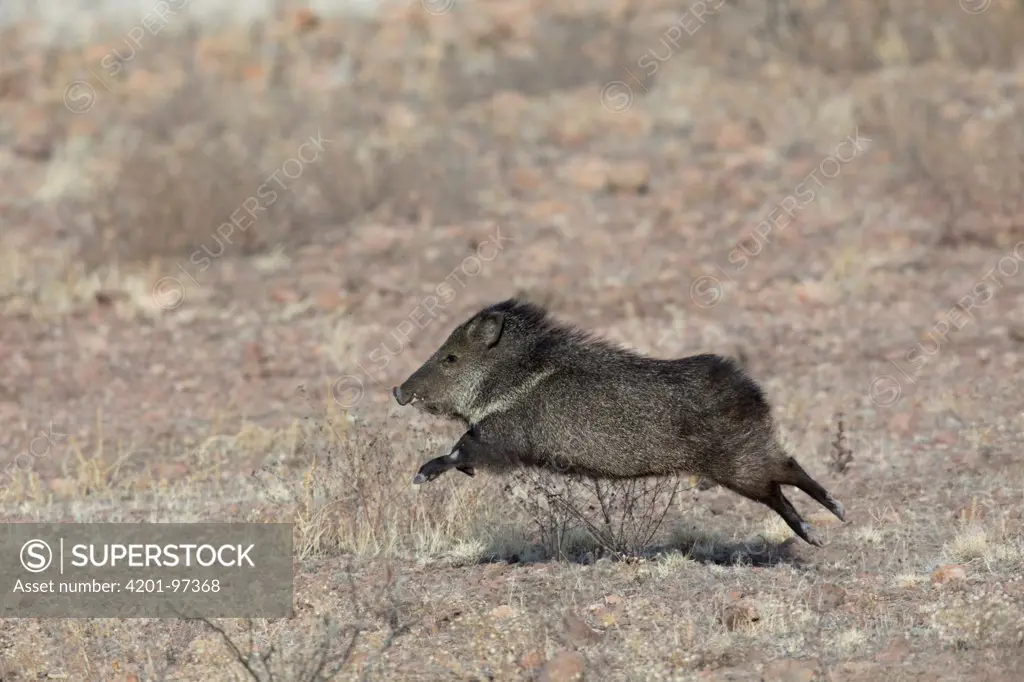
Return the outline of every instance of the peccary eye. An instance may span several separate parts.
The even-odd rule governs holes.
[[[453,363],[457,361],[457,356],[453,354],[450,354],[446,356],[445,361],[447,363]]]

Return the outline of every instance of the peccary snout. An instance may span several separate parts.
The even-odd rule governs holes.
[[[421,372],[417,372],[399,386],[393,387],[393,395],[400,406],[405,406],[411,404],[424,411],[431,414],[439,414],[439,409],[429,398],[428,393],[421,389],[424,382]]]
[[[425,397],[424,391],[419,390],[418,386],[419,382],[415,374],[400,385],[393,388],[393,395],[400,406],[405,406],[409,404],[417,404],[422,402]],[[423,407],[423,405],[417,405]]]

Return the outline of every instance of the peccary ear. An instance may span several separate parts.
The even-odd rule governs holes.
[[[502,334],[504,322],[504,314],[500,312],[492,312],[481,316],[473,322],[468,331],[471,339],[483,344],[488,347],[492,347],[497,344]]]

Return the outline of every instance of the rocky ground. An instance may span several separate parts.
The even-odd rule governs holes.
[[[333,18],[295,9],[254,27],[195,27],[186,13],[129,20],[80,47],[42,42],[34,25],[18,25],[0,36],[0,503],[5,521],[286,521],[295,522],[295,617],[278,621],[8,619],[0,623],[1,679],[322,679],[302,670],[324,649],[339,662],[339,679],[1013,680],[1024,658],[1024,469],[1020,455],[1024,432],[1024,262],[1023,9],[1012,2],[695,2],[505,2],[399,3],[370,19]],[[791,498],[827,540],[820,550],[799,542],[769,509],[683,480],[657,533],[623,556],[575,529],[558,544],[543,530],[576,519],[544,505],[546,481],[449,475],[421,489],[409,485],[417,466],[458,436],[458,428],[396,405],[389,393],[472,310],[515,294],[546,304],[556,315],[643,351],[666,357],[705,351],[741,355],[772,399],[783,435],[805,467],[846,505],[849,523],[841,524],[796,491]],[[246,670],[224,637],[245,648],[247,627],[277,676]]]

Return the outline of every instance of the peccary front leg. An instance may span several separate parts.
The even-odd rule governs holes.
[[[413,484],[417,485],[434,480],[447,471],[453,468],[469,476],[475,476],[475,470],[473,464],[473,454],[480,450],[483,446],[471,431],[466,432],[447,455],[432,459],[423,464],[413,479]]]

